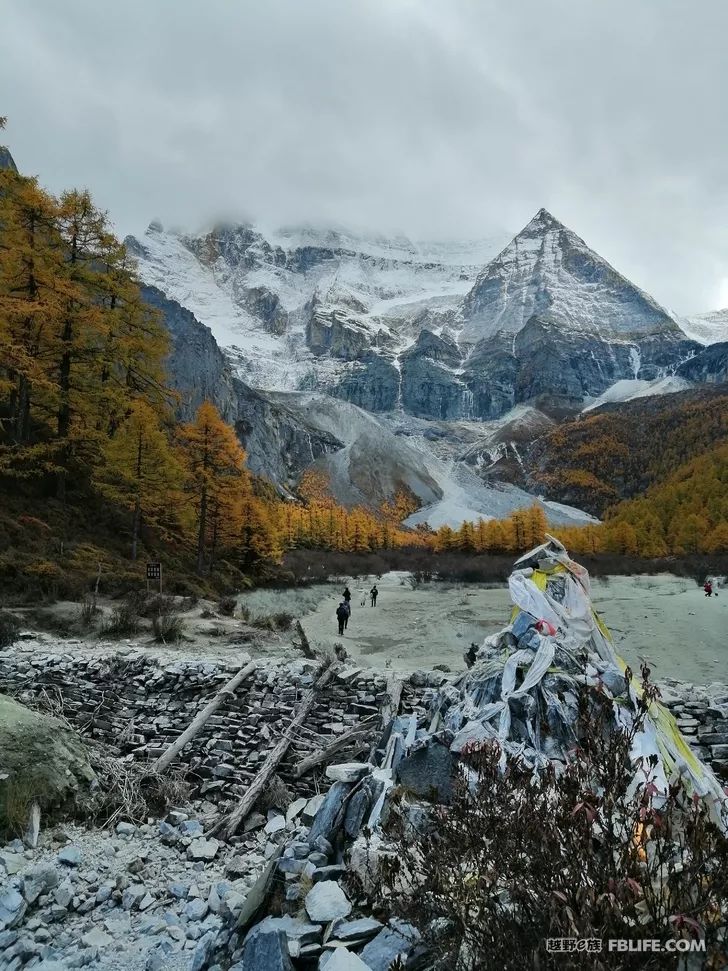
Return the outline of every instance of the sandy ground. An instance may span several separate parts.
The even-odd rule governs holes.
[[[507,623],[511,605],[506,586],[488,589],[478,585],[423,584],[413,589],[404,574],[391,573],[376,581],[381,595],[375,608],[359,605],[373,581],[352,580],[352,615],[343,639],[338,636],[335,611],[342,590],[323,585],[306,591],[319,597],[316,609],[301,619],[311,643],[328,649],[342,641],[349,653],[367,665],[409,671],[445,664],[456,670],[463,668],[463,653],[473,641],[479,644],[486,635],[502,628]],[[689,580],[665,576],[614,577],[593,583],[593,600],[613,634],[618,653],[635,667],[643,656],[650,662],[656,678],[667,677],[699,684],[728,680],[728,590],[722,590],[717,598],[706,598],[701,588]]]

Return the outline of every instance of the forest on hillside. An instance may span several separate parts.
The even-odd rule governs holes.
[[[728,386],[721,385],[667,395],[643,398],[627,403],[603,406],[594,412],[563,422],[532,444],[528,457],[533,485],[555,499],[575,505],[601,517],[618,502],[644,494],[650,486],[671,476],[677,469],[697,456],[728,442]]]

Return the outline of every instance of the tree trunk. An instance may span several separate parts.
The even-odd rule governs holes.
[[[319,692],[331,679],[338,669],[337,665],[329,660],[313,686],[303,697],[294,717],[283,733],[282,737],[267,757],[252,783],[244,793],[235,809],[228,815],[222,818],[212,830],[213,834],[221,833],[224,839],[229,839],[234,834],[253,808],[262,791],[291,744],[293,734],[303,724],[315,705]]]
[[[207,489],[204,487],[201,495],[197,549],[197,554],[196,571],[198,575],[202,575],[204,566],[205,538],[207,514]]]
[[[138,434],[136,464],[136,470],[137,493],[135,498],[135,502],[132,527],[132,561],[136,561],[137,557],[138,543],[141,521],[141,498],[140,494],[141,484],[142,456],[143,451],[142,432],[140,427]]]
[[[131,557],[132,561],[136,561],[138,550],[138,543],[141,521],[141,504],[139,496],[137,496],[135,502],[132,525],[132,548]]]
[[[68,459],[68,447],[67,442],[69,435],[71,418],[70,397],[70,382],[72,358],[70,344],[73,334],[71,317],[67,317],[62,336],[62,340],[67,346],[62,356],[60,365],[59,374],[60,401],[57,416],[57,438],[64,443],[61,448],[60,458],[61,464]],[[65,499],[67,469],[61,468],[57,475],[57,498],[61,500]]]

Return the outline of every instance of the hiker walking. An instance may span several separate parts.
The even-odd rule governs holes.
[[[711,579],[706,579],[704,585],[705,597],[711,597],[713,593],[713,587]]]
[[[376,603],[378,595],[378,590],[376,584],[372,588],[370,592],[371,604],[372,607],[376,606]]]
[[[338,632],[340,636],[343,636],[345,628],[348,622],[349,611],[346,603],[342,600],[338,606],[336,612],[336,616],[338,624]]]
[[[343,593],[343,599],[346,604],[350,606],[351,597],[352,595],[350,590],[347,585]]]

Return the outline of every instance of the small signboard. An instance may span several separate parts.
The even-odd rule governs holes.
[[[149,562],[146,566],[146,574],[147,580],[159,580],[161,577],[161,563],[157,562]]]

